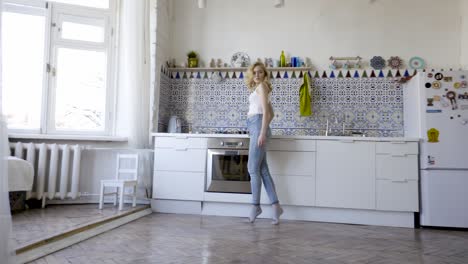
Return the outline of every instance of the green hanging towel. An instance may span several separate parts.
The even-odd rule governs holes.
[[[301,86],[299,91],[300,103],[300,115],[303,116],[312,116],[311,97],[309,93],[309,86],[310,88],[309,81],[309,75],[307,71],[303,76],[304,80],[303,84]]]

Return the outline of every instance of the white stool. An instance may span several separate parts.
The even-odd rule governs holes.
[[[102,209],[105,195],[115,195],[114,206],[117,202],[118,195],[120,192],[119,201],[119,210],[122,210],[124,201],[125,189],[127,187],[133,187],[132,194],[133,200],[132,207],[136,207],[136,193],[138,170],[138,154],[117,154],[117,166],[116,175],[114,180],[101,180],[100,195],[99,205],[99,209]],[[116,187],[116,192],[109,193],[105,193],[105,187]],[[126,167],[128,168],[122,168],[122,164],[127,164]],[[122,174],[130,175],[130,177],[123,177]],[[130,163],[131,167],[129,169],[128,167]]]

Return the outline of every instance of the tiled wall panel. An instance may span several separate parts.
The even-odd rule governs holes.
[[[403,136],[403,106],[401,85],[397,83],[395,78],[311,78],[311,88],[313,115],[309,117],[301,117],[299,113],[299,88],[303,82],[303,78],[280,78],[272,79],[273,90],[271,98],[275,113],[275,117],[271,124],[274,135],[324,135],[327,119],[332,130],[332,134],[341,134],[345,125],[345,132],[356,131],[364,132],[368,136],[391,137]],[[242,78],[225,78],[221,80],[216,80],[193,74],[193,79],[188,72],[188,78],[171,78],[167,75],[161,75],[160,119],[159,132],[165,132],[170,115],[176,115],[184,119],[184,130],[187,131],[189,123],[194,132],[209,133],[220,131],[231,131],[244,130],[247,116],[249,93]]]

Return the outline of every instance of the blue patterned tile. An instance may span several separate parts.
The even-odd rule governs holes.
[[[274,134],[281,135],[320,135],[325,130],[327,118],[333,131],[341,130],[343,121],[348,129],[362,131],[369,135],[388,136],[403,136],[403,117],[402,88],[391,78],[315,78],[311,80],[312,111],[313,115],[309,117],[300,117],[299,112],[299,89],[303,82],[302,78],[280,78],[272,80],[273,91],[271,97],[275,113],[271,126]],[[216,82],[210,79],[182,79],[178,78],[172,79],[162,73],[160,84],[160,104],[158,129],[164,130],[171,115],[176,114],[185,120],[184,128],[190,123],[194,127],[202,128],[204,132],[209,131],[245,129],[246,115],[248,108],[248,91],[243,79],[225,78],[220,82]],[[354,76],[359,74],[356,70]],[[244,78],[241,73],[239,78]]]

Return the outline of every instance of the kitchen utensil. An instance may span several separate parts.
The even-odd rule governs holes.
[[[171,116],[169,120],[168,129],[167,133],[181,133],[182,124],[182,120],[176,116]]]

